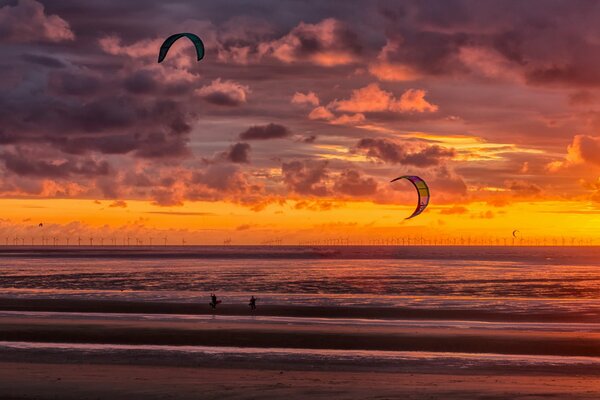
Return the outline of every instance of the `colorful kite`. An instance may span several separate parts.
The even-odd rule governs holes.
[[[405,219],[410,219],[422,213],[426,208],[429,202],[430,196],[430,192],[428,186],[424,180],[417,176],[401,176],[392,180],[391,183],[401,179],[406,179],[414,185],[417,190],[418,196],[418,203],[416,208],[412,215],[411,215]]]

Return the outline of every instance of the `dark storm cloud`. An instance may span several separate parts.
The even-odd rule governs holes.
[[[209,166],[204,170],[195,174],[192,180],[193,183],[199,183],[207,186],[208,188],[224,192],[233,191],[240,187],[244,187],[243,178],[240,173],[239,167],[231,164],[215,164]]]
[[[101,80],[88,74],[68,72],[62,72],[49,75],[48,80],[48,86],[52,92],[58,95],[89,96],[93,95],[98,92],[102,84]]]
[[[135,71],[130,75],[125,78],[123,82],[125,89],[132,93],[137,94],[155,93],[160,84],[156,80],[154,75],[150,71],[144,70],[140,71]]]
[[[82,160],[84,161],[70,160],[57,162],[44,160],[36,160],[29,154],[21,154],[4,152],[0,157],[4,163],[7,170],[18,175],[43,178],[68,178],[74,175],[92,177],[108,175],[110,171],[109,165],[106,161]]]
[[[42,3],[34,0],[19,0],[14,4],[9,4],[0,6],[0,41],[17,43],[38,42],[57,42],[73,40],[75,36],[71,30],[68,22],[57,15],[52,15],[47,13]]]
[[[229,150],[223,154],[224,158],[229,161],[235,163],[249,163],[249,154],[251,147],[248,143],[239,142],[241,143],[236,143],[230,146]]]
[[[379,139],[365,138],[358,141],[356,147],[356,151],[363,152],[369,157],[378,159],[385,162],[395,164],[413,165],[419,167],[427,167],[440,164],[444,159],[452,158],[455,154],[454,150],[435,145],[414,149],[408,147],[406,143],[402,144],[386,139]]]
[[[382,56],[387,62],[406,64],[425,74],[446,75],[469,72],[486,75],[493,71],[509,68],[514,69],[529,83],[535,85],[599,85],[600,44],[593,38],[600,12],[600,8],[591,2],[581,1],[549,1],[535,0],[524,2],[519,1],[485,2],[466,0],[450,1],[415,1],[388,3],[380,7],[382,17],[387,20],[386,35],[391,44]]]
[[[283,163],[281,169],[284,181],[288,188],[292,191],[299,194],[304,195],[325,196],[331,193],[326,185],[326,181],[329,175],[327,168],[327,162],[323,161],[304,163],[300,161],[292,161],[288,163]]]
[[[277,124],[271,123],[267,125],[255,126],[248,128],[245,132],[240,133],[239,138],[243,140],[261,140],[278,139],[285,138],[291,135],[290,131],[287,127]]]
[[[132,152],[141,158],[166,158],[181,157],[189,154],[188,144],[190,131],[195,118],[193,111],[184,99],[158,96],[140,99],[136,95],[154,88],[134,73],[130,82],[120,87],[118,80],[87,72],[70,70],[53,72],[48,75],[47,92],[34,96],[8,92],[0,93],[0,115],[4,122],[0,138],[3,143],[47,143],[68,153],[79,154],[86,152],[98,152],[108,154],[124,154]],[[19,136],[12,132],[20,132]]]
[[[360,197],[361,196],[367,196],[375,194],[378,186],[376,180],[370,177],[362,177],[360,171],[354,170],[345,170],[340,175],[334,186],[334,190],[339,193],[347,195]]]

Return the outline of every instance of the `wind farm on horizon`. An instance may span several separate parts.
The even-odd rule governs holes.
[[[6,237],[0,242],[0,247],[6,248],[11,247],[50,248],[56,247],[83,248],[149,248],[195,246],[264,246],[268,247],[277,246],[322,246],[326,247],[349,246],[391,246],[398,247],[421,246],[454,246],[458,247],[481,246],[508,247],[537,247],[542,246],[563,247],[586,246],[600,246],[600,240],[593,238],[589,238],[542,236],[522,237],[518,238],[495,236],[438,236],[434,237],[422,236],[381,236],[369,238],[334,237],[324,237],[307,240],[284,239],[282,236],[256,242],[236,241],[230,237],[220,241],[190,241],[185,238],[170,241],[167,237],[156,238],[124,237],[63,237]]]

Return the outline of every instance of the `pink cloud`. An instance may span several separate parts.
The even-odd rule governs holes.
[[[310,120],[330,120],[335,118],[334,114],[329,110],[326,108],[322,106],[318,106],[312,110],[308,116]]]
[[[573,162],[585,162],[600,166],[600,137],[596,137],[585,135],[576,135],[573,140],[573,142],[568,148],[568,159]]]
[[[568,145],[566,159],[552,162],[547,165],[547,169],[552,172],[575,165],[588,163],[593,165],[600,166],[600,137],[596,137],[587,135],[575,135],[572,142],[569,146]]]
[[[394,63],[382,62],[377,62],[370,64],[368,69],[370,73],[381,81],[410,81],[420,79],[421,75],[411,67],[406,65]]]
[[[0,41],[3,40],[13,42],[28,42],[43,41],[56,42],[74,40],[75,36],[70,28],[69,23],[57,15],[47,15],[42,4],[34,0],[19,0],[16,5],[12,6],[8,5],[0,8]]]
[[[499,79],[511,81],[523,81],[523,72],[521,66],[516,63],[510,61],[497,51],[492,48],[481,46],[463,46],[458,52],[458,58],[463,64],[473,72],[487,78],[495,79]]]
[[[311,91],[305,94],[300,92],[296,92],[293,96],[291,100],[292,105],[293,104],[318,106],[320,102],[318,96],[313,92]]]
[[[286,63],[303,62],[310,62],[322,66],[329,67],[353,63],[357,61],[360,49],[356,35],[339,21],[333,18],[327,18],[316,24],[311,24],[302,22],[294,28],[286,35],[279,39],[259,45],[259,52],[264,55],[268,55]]]
[[[438,106],[429,102],[425,98],[426,93],[424,90],[416,89],[409,89],[401,95],[400,99],[392,102],[389,107],[389,111],[400,112],[416,112],[420,113],[427,112],[434,112],[438,110]]]
[[[208,102],[219,105],[234,106],[240,105],[247,102],[247,95],[250,91],[249,87],[230,80],[226,80],[222,81],[219,77],[218,79],[212,81],[210,85],[204,86],[196,91],[197,94]]]
[[[337,117],[330,120],[330,123],[336,125],[354,125],[359,124],[365,121],[366,119],[365,115],[361,113],[357,113],[352,115],[347,114],[343,114]]]
[[[428,102],[425,98],[426,91],[418,89],[409,89],[403,93],[399,99],[395,98],[393,94],[380,88],[377,83],[373,83],[362,88],[353,90],[350,99],[344,100],[337,100],[332,103],[332,106],[339,111],[353,112],[357,113],[364,112],[382,112],[386,111],[403,113],[416,112],[420,113],[425,112],[434,112],[438,110],[438,106]]]
[[[136,42],[129,45],[123,45],[120,37],[112,35],[101,38],[98,42],[102,50],[107,53],[113,55],[125,55],[132,58],[145,57],[157,57],[157,50],[161,45],[163,40],[159,39],[147,39]]]
[[[313,109],[308,115],[309,119],[314,120],[323,120],[327,121],[331,124],[336,125],[355,125],[364,122],[366,119],[365,115],[361,113],[351,114],[342,114],[337,116],[333,113],[327,108],[322,106],[320,106]]]
[[[370,64],[368,68],[369,72],[380,80],[383,81],[409,81],[421,78],[421,74],[411,66],[403,63],[390,61],[390,54],[395,52],[400,48],[400,43],[396,40],[392,40],[388,39],[387,43],[381,50],[376,61]]]
[[[387,111],[393,98],[393,94],[381,89],[378,84],[373,83],[363,88],[353,90],[350,99],[346,100],[335,101],[334,106],[338,111],[355,112],[376,112]]]

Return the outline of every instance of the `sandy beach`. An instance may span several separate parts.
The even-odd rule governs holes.
[[[31,399],[140,398],[157,399],[228,398],[235,399],[258,398],[321,398],[366,399],[404,398],[415,399],[538,399],[545,398],[594,399],[600,397],[600,332],[594,324],[540,324],[412,319],[354,319],[269,316],[265,315],[246,316],[139,313],[96,313],[0,310],[0,397],[4,399]]]
[[[67,314],[37,314],[22,315],[8,313],[0,317],[0,341],[16,341],[74,343],[103,343],[141,345],[142,344],[216,346],[358,350],[414,351],[580,356],[600,357],[600,332],[570,332],[546,330],[533,332],[515,328],[495,329],[492,323],[485,329],[470,326],[460,329],[443,326],[418,327],[397,325],[389,326],[366,323],[348,325],[348,321],[324,324],[310,323],[305,324],[252,319],[239,323],[235,317],[196,318],[189,316],[182,320],[153,321],[131,315],[127,318],[94,317],[93,313],[83,318],[77,318]]]
[[[6,400],[27,399],[129,399],[133,398],[156,399],[248,399],[252,398],[271,399],[335,398],[340,399],[446,399],[450,400],[469,399],[597,399],[600,394],[600,386],[597,380],[583,376],[571,377],[547,375],[506,375],[500,376],[480,375],[426,374],[363,372],[268,370],[189,368],[173,368],[141,366],[95,365],[78,364],[74,365],[0,362],[0,395]]]

